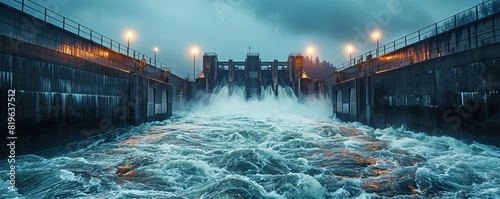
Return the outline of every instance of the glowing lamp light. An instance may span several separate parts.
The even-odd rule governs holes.
[[[309,54],[313,54],[314,50],[311,46],[310,48],[309,46],[308,51]]]
[[[347,49],[349,53],[353,52],[354,48],[352,45],[348,45],[347,48]]]
[[[378,39],[380,37],[380,33],[381,32],[377,31],[373,33],[372,32],[372,36],[374,39]]]
[[[348,44],[346,48],[349,54],[349,62],[351,62],[352,58],[352,53],[354,50],[354,46],[350,45],[349,46]]]
[[[379,56],[379,39],[381,35],[380,31],[376,31],[372,33],[372,37],[376,40],[377,45],[377,49],[376,50],[377,54],[375,55]]]
[[[131,31],[127,31],[126,35],[127,39],[127,55],[129,55],[130,43],[131,38],[133,37],[133,33]],[[135,52],[134,55],[135,57]]]
[[[196,58],[196,54],[198,53],[199,49],[197,47],[193,47],[192,49],[193,57],[193,80],[196,81],[195,72],[196,64],[196,60],[195,62]]]
[[[128,31],[126,34],[127,39],[132,39],[134,35],[131,31]]]

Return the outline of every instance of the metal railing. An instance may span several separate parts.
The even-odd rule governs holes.
[[[457,28],[479,20],[492,15],[500,11],[500,0],[489,0],[466,10],[421,29],[412,33],[367,52],[363,55],[358,56],[337,66],[337,70],[341,71],[353,66],[357,63],[365,61],[367,56],[372,56],[371,52],[379,52],[379,57],[427,39],[434,36],[438,35]],[[360,60],[358,61],[353,61],[354,60]]]
[[[253,52],[249,52],[248,51],[247,56],[251,56],[255,57],[259,56],[259,53]]]
[[[455,33],[449,33],[445,39],[441,38],[429,38],[428,41],[421,44],[414,44],[403,49],[399,49],[375,59],[371,59],[364,62],[360,63],[354,67],[351,67],[344,70],[339,74],[332,74],[336,76],[339,76],[341,81],[345,81],[366,75],[403,67],[431,59],[453,54],[496,43],[500,41],[500,31],[496,30],[500,25],[496,25],[491,29],[477,34],[473,36],[464,36],[451,41],[447,40]]]
[[[215,53],[211,52],[208,52],[204,53],[204,56],[213,56],[217,57],[219,56]]]
[[[95,43],[108,48],[115,51],[132,57],[135,59],[145,59],[146,63],[161,70],[168,71],[172,72],[172,68],[166,64],[157,61],[153,58],[133,49],[126,45],[124,45],[91,29],[61,15],[31,0],[12,0],[19,4],[21,11],[46,22],[70,32],[75,34],[83,38],[91,41]]]

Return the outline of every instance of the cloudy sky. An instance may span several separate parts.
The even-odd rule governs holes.
[[[130,29],[136,33],[131,43],[131,47],[153,57],[153,47],[159,47],[158,60],[172,66],[174,73],[182,77],[192,76],[192,61],[191,47],[198,46],[201,52],[216,52],[219,56],[219,60],[244,60],[250,46],[253,52],[259,52],[262,60],[286,60],[290,53],[298,53],[309,54],[305,51],[310,45],[315,48],[313,55],[337,65],[347,61],[349,55],[343,51],[348,43],[356,46],[354,57],[374,49],[377,45],[366,35],[375,29],[382,30],[381,45],[385,44],[478,4],[482,0],[246,0],[98,0],[34,0],[65,16],[115,40],[126,44],[125,32]],[[200,69],[202,55],[197,56],[197,65]]]

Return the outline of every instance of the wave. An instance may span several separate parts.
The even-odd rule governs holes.
[[[19,179],[17,191],[7,192],[6,174],[0,177],[0,197],[31,198],[35,197],[88,198],[139,198],[143,197],[158,198],[364,198],[390,197],[419,198],[491,198],[500,197],[500,176],[497,170],[500,166],[500,148],[476,143],[468,144],[446,136],[437,137],[400,128],[375,129],[356,122],[346,123],[332,117],[329,100],[323,97],[300,100],[286,92],[276,97],[268,89],[260,100],[246,100],[237,92],[229,97],[226,87],[219,87],[215,93],[194,104],[191,111],[177,112],[166,121],[149,123],[134,127],[118,129],[106,134],[45,151],[37,155],[25,155],[17,158],[19,168],[16,174]],[[8,173],[6,162],[0,162],[0,173]]]

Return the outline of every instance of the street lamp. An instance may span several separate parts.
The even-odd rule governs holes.
[[[129,32],[126,33],[127,41],[127,55],[129,55],[130,44],[130,40],[133,36],[133,33],[129,31]]]
[[[156,55],[159,49],[156,47],[154,49],[154,54],[155,64],[155,68],[157,64],[156,63]]]
[[[195,47],[192,49],[193,57],[193,77],[194,81],[196,81],[195,72],[195,59],[196,55],[198,52],[199,51],[197,47]]]
[[[381,35],[382,34],[378,31],[376,31],[372,33],[372,36],[376,41],[377,46],[376,53],[377,58],[379,55],[379,39]]]
[[[314,51],[315,50],[311,47],[308,48],[308,53],[310,54],[311,64],[312,67],[313,63],[312,65],[313,62],[313,57],[312,56]]]
[[[347,49],[349,53],[349,65],[351,65],[352,57],[352,52],[354,49],[352,45],[349,45],[348,44]]]

